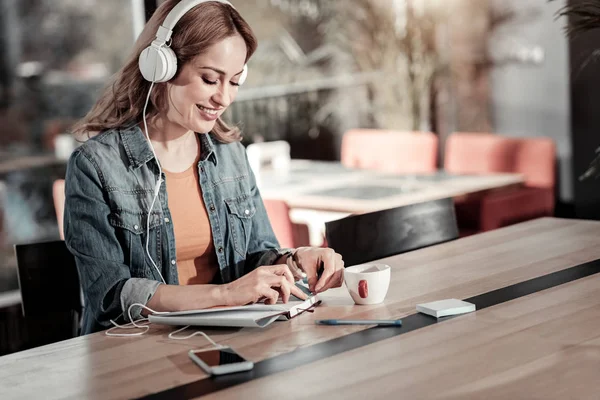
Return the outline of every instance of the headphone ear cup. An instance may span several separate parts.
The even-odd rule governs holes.
[[[176,75],[177,69],[177,58],[174,52],[171,48],[167,47],[162,47],[161,50],[164,54],[166,62],[166,67],[165,76],[163,82],[169,81]]]
[[[158,47],[150,46],[143,50],[139,57],[138,64],[141,73],[145,80],[152,82],[160,82],[165,73],[166,67],[166,61],[163,54],[159,51]]]
[[[177,60],[174,52],[170,48],[150,46],[143,50],[139,57],[138,64],[141,74],[147,81],[154,82],[165,82],[171,79],[175,75],[177,68]]]
[[[247,77],[248,72],[248,68],[246,63],[243,68],[243,70],[238,81],[239,85],[243,85]]]

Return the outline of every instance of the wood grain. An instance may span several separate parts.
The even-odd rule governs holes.
[[[279,374],[273,375],[209,395],[204,398],[233,399],[244,397],[259,399],[282,397],[291,392],[290,382],[306,382],[300,391],[294,391],[293,398],[362,399],[388,399],[392,398],[457,400],[462,399],[597,399],[600,392],[600,381],[597,376],[600,356],[600,276],[595,275],[422,329],[350,351]]]
[[[289,322],[278,322],[265,329],[205,330],[216,342],[233,346],[243,355],[255,362],[364,329],[359,326],[331,327],[314,325],[314,319],[351,317],[358,318],[400,318],[414,312],[417,303],[451,297],[466,298],[600,258],[600,222],[545,218],[381,260],[392,266],[392,282],[384,304],[372,306],[355,306],[343,287],[321,295],[325,303],[312,314],[306,313]],[[153,326],[147,335],[131,338],[106,337],[102,332],[6,356],[0,358],[0,386],[3,398],[28,398],[42,396],[46,398],[126,398],[137,397],[205,378],[204,373],[189,360],[187,351],[209,345],[201,336],[178,342],[167,338],[171,328]],[[522,340],[541,339],[540,352],[532,354],[528,362],[542,363],[538,368],[555,368],[551,362],[535,357],[560,357],[570,364],[579,360],[588,366],[597,359],[586,351],[574,349],[566,353],[556,353],[554,343],[559,338],[589,337],[587,323],[577,322],[576,316],[585,315],[595,321],[596,310],[583,308],[582,298],[597,300],[591,288],[599,282],[587,277],[588,287],[578,281],[568,286],[578,288],[558,297],[543,297],[531,304],[509,308],[494,308],[464,318],[474,318],[473,323],[488,323],[493,325],[461,324],[450,320],[444,334],[435,333],[439,327],[432,327],[423,340],[439,341],[456,331],[471,338],[460,343],[458,336],[456,346],[467,346],[474,338],[489,339],[478,347],[479,358],[506,366],[504,370],[489,368],[489,374],[477,379],[479,385],[488,385],[486,380],[515,368],[510,360],[524,360],[506,350],[517,343],[510,338],[533,317],[540,318],[547,313],[534,314],[535,307],[556,310],[564,308],[559,298],[580,298],[569,302],[574,308],[562,311],[569,320],[556,322],[556,332],[545,328],[536,335],[532,330],[535,326],[522,328],[529,333]],[[400,337],[401,344],[410,337],[412,346],[400,346],[401,355],[369,359],[376,344],[349,352],[347,356],[368,358],[361,361],[375,377],[373,381],[398,380],[404,391],[411,388],[403,377],[407,365],[436,368],[437,362],[430,365],[437,353],[420,344],[423,329]],[[312,366],[322,365],[323,361],[293,371],[302,371],[310,382],[319,381],[322,376],[336,377],[324,386],[323,393],[335,395],[355,379],[355,365],[327,366],[312,375]],[[265,396],[273,385],[268,377],[239,386],[252,391],[254,398]],[[454,375],[439,370],[443,379],[434,385],[440,392],[460,399],[464,392],[441,391]],[[474,390],[469,382],[457,378],[454,390]],[[295,394],[312,394],[315,386],[311,383]],[[425,389],[425,384],[414,390],[416,399]],[[486,346],[495,355],[486,359]],[[494,345],[500,337],[505,347]],[[408,356],[413,357],[410,365],[403,362]],[[285,379],[288,390],[293,381]],[[561,294],[562,286],[552,290]],[[429,377],[428,372],[420,372],[422,377]],[[234,388],[222,393],[237,393]],[[592,325],[598,333],[600,326]],[[507,336],[496,336],[505,331]]]

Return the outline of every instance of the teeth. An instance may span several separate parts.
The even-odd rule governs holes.
[[[198,108],[207,113],[213,115],[215,115],[219,112],[216,110],[209,109],[199,105],[197,105]]]

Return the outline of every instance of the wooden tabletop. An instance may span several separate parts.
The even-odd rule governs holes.
[[[600,275],[594,275],[513,301],[372,344],[287,371],[213,393],[205,398],[222,400],[246,398],[262,399],[285,398],[285,394],[292,392],[298,397],[317,399],[443,399],[447,400],[472,399],[598,399],[600,392],[600,380],[598,376],[600,364]],[[292,382],[305,382],[300,388],[294,389]]]
[[[600,359],[600,308],[599,275],[591,275],[466,315],[372,343],[358,344],[353,348],[308,362],[301,357],[320,347],[329,351],[334,348],[330,343],[365,333],[375,336],[378,331],[362,326],[331,327],[314,325],[314,319],[331,318],[412,318],[418,303],[448,298],[466,299],[512,285],[517,285],[600,258],[600,222],[545,218],[381,260],[392,266],[392,281],[384,305],[354,306],[344,287],[321,295],[324,302],[313,314],[306,313],[288,322],[277,322],[265,329],[203,330],[219,343],[229,345],[254,362],[267,362],[296,354],[301,364],[284,372],[268,375],[213,393],[220,398],[381,398],[397,398],[400,392],[410,398],[522,398],[523,393],[535,398],[591,398],[600,391],[595,376]],[[155,326],[143,337],[117,338],[98,333],[6,356],[0,358],[0,386],[4,398],[67,398],[133,398],[171,390],[166,398],[191,398],[195,391],[177,391],[183,384],[193,389],[197,384],[218,388],[187,356],[188,350],[209,346],[202,337],[176,341],[167,339],[170,328]]]

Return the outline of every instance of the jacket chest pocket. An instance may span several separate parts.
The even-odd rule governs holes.
[[[131,276],[139,278],[149,278],[160,279],[146,253],[146,244],[148,237],[148,250],[158,268],[162,270],[161,221],[159,212],[153,212],[150,217],[149,232],[147,233],[148,228],[146,214],[131,213],[123,211],[113,211],[109,216],[109,222],[115,229],[116,236],[120,243],[124,253],[124,261],[130,268]]]
[[[225,201],[228,213],[228,224],[235,250],[242,258],[246,258],[248,245],[252,231],[252,220],[256,212],[256,209],[250,196],[243,196],[231,199],[226,199]]]

